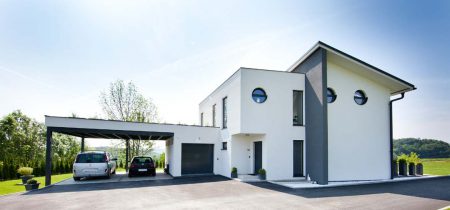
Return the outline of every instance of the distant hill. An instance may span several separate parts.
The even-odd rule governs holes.
[[[400,139],[394,140],[394,155],[400,155],[401,153],[408,154],[411,152],[414,152],[418,154],[420,158],[450,158],[450,145],[446,142],[438,140],[430,139],[405,138],[404,138]]]

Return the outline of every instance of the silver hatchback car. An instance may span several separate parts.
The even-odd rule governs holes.
[[[73,165],[73,180],[78,181],[84,177],[105,177],[110,178],[111,174],[115,174],[117,165],[117,159],[112,159],[110,154],[108,152],[98,151],[90,151],[88,152],[83,152],[78,154]]]

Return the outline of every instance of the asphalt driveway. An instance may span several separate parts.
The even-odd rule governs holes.
[[[247,184],[217,176],[209,177],[181,178],[166,180],[141,181],[94,184],[72,185],[58,185],[30,193],[9,195],[0,197],[0,209],[151,209],[155,208],[162,209],[272,209],[406,209],[437,209],[450,205],[450,177],[437,178],[402,182],[330,188],[294,190],[265,182],[259,183]]]

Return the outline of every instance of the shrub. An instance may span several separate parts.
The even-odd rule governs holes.
[[[265,169],[259,169],[258,172],[258,174],[262,175],[266,175],[266,173]]]
[[[408,156],[407,160],[409,163],[413,163],[415,164],[419,162],[420,160],[419,155],[418,157],[417,153],[412,152],[409,154],[409,158]]]
[[[402,153],[401,155],[397,157],[397,159],[399,163],[405,161],[406,163],[409,157],[408,155]]]
[[[17,170],[17,174],[18,173],[23,176],[27,175],[31,175],[33,172],[33,168],[27,167],[21,167]]]
[[[231,173],[237,173],[237,169],[238,168],[234,167],[231,169]]]
[[[37,180],[33,179],[29,179],[28,181],[27,179],[27,184],[37,184]]]

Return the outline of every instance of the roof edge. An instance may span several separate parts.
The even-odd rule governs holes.
[[[389,73],[374,66],[353,56],[346,53],[327,44],[321,41],[319,41],[311,48],[299,59],[292,65],[286,71],[291,72],[314,52],[319,48],[323,48],[323,49],[332,51],[340,55],[356,62],[366,67],[391,78],[410,87],[407,91],[403,91],[405,92],[410,91],[417,89],[414,85]]]

